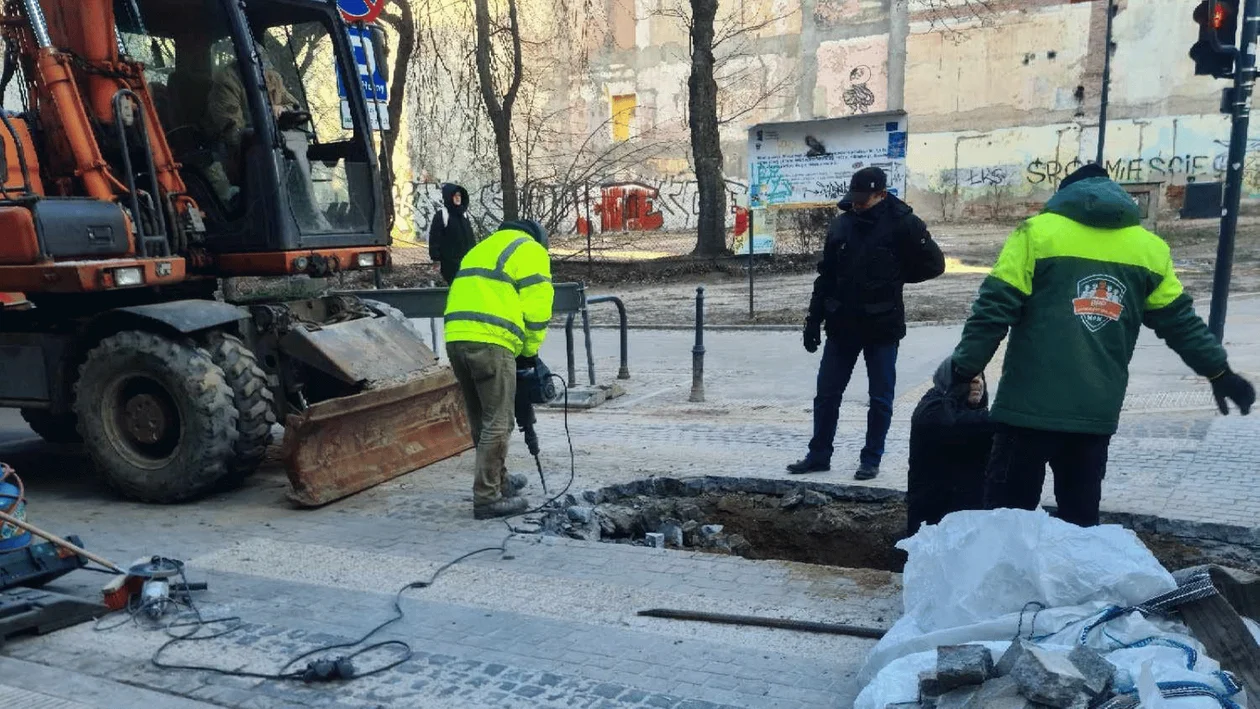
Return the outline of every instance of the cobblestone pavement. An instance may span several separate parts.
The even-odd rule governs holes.
[[[406,616],[378,637],[409,641],[415,654],[395,670],[341,685],[316,685],[157,669],[148,659],[168,637],[141,622],[97,633],[91,624],[9,643],[0,650],[0,697],[6,706],[95,707],[673,707],[843,707],[856,695],[852,679],[871,640],[640,618],[635,611],[656,607],[721,611],[887,627],[899,614],[899,578],[894,574],[519,535],[501,552],[484,553],[448,570],[432,587],[407,591],[400,604]],[[478,548],[498,546],[509,532],[502,523],[471,520],[470,456],[446,461],[316,511],[293,510],[284,500],[284,477],[273,469],[254,476],[244,488],[189,506],[155,507],[117,501],[87,472],[82,458],[34,440],[14,412],[0,412],[0,457],[26,475],[32,520],[60,533],[79,534],[91,548],[123,563],[157,552],[187,560],[193,580],[207,579],[211,589],[198,597],[204,617],[239,616],[245,625],[226,637],[175,646],[162,655],[165,661],[274,673],[289,657],[324,644],[351,640],[391,615],[393,594],[406,583],[429,578],[445,561]],[[577,491],[648,476],[722,475],[784,477],[783,466],[805,450],[815,358],[803,353],[794,332],[710,332],[705,403],[688,403],[691,334],[684,332],[633,332],[628,394],[596,410],[570,413]],[[1255,532],[1260,514],[1260,418],[1215,415],[1205,386],[1154,338],[1144,336],[1134,360],[1129,402],[1114,445],[1103,505],[1114,511],[1157,515]],[[920,327],[903,343],[896,415],[879,487],[904,488],[908,414],[957,336],[957,327]],[[1231,307],[1230,344],[1236,369],[1260,374],[1260,300],[1237,300]],[[540,413],[544,460],[553,486],[566,479],[569,467],[561,412]],[[849,482],[845,463],[854,462],[866,412],[860,401],[845,403],[835,471],[818,479]],[[616,372],[615,332],[595,332],[600,378]],[[95,593],[104,577],[79,571],[54,585],[71,592]],[[384,648],[355,659],[363,670],[397,657]],[[553,336],[544,355],[553,364],[564,363],[563,338]],[[517,445],[511,463],[520,471],[531,469]],[[542,493],[533,481],[527,491],[537,501]]]

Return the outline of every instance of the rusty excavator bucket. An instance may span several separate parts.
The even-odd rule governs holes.
[[[356,319],[310,329],[292,329],[281,339],[281,350],[290,357],[361,391],[314,403],[300,413],[286,417],[282,452],[291,486],[289,497],[302,507],[322,505],[466,451],[474,444],[457,382],[450,368],[439,364],[432,351],[406,322],[390,317]]]

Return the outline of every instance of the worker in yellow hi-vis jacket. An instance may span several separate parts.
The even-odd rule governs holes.
[[[509,516],[525,511],[529,505],[520,493],[525,484],[524,476],[508,476],[505,462],[513,426],[517,366],[532,368],[552,314],[554,292],[545,229],[534,220],[506,221],[496,232],[472,248],[463,259],[450,288],[444,318],[447,355],[462,389],[476,447],[476,472],[474,482],[474,516],[479,519]]]

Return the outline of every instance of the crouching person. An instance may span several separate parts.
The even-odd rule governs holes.
[[[994,430],[989,418],[986,384],[983,375],[967,380],[957,380],[953,372],[952,361],[948,359],[940,365],[933,378],[933,387],[924,395],[912,415],[907,499],[909,536],[915,534],[922,524],[938,524],[948,513],[966,509],[982,509],[985,471],[989,458]]]

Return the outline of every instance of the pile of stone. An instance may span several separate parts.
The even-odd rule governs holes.
[[[1022,640],[1016,640],[995,665],[990,649],[980,645],[941,646],[937,649],[937,669],[920,674],[919,702],[889,704],[887,709],[1095,709],[1112,700],[1116,668],[1096,651],[1080,645],[1068,653],[1052,652]]]

